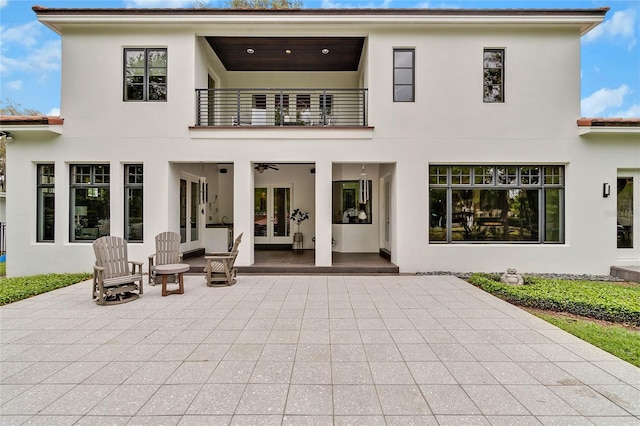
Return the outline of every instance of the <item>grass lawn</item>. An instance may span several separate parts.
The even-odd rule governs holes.
[[[0,264],[0,277],[2,277],[6,275],[6,264],[7,263],[3,262],[1,263]]]
[[[515,286],[499,282],[499,276],[488,274],[474,274],[469,278],[469,282],[496,296],[513,304],[534,309],[534,314],[564,330],[640,368],[640,284],[632,283],[615,283],[554,279],[525,276],[525,285]],[[559,313],[567,313],[581,318],[574,318]],[[606,325],[604,321],[618,324]]]
[[[0,278],[0,306],[14,302],[43,293],[60,288],[86,280],[93,276],[89,273],[72,273],[70,274],[48,274],[22,277]]]
[[[586,319],[580,319],[564,317],[535,312],[535,315],[560,328],[634,365],[640,368],[640,331],[613,325],[604,325],[593,322]]]

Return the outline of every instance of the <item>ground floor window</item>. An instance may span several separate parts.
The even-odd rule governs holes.
[[[633,176],[619,176],[617,179],[617,248],[633,248],[633,229],[634,215],[633,208],[634,202],[633,197],[634,193]]]
[[[564,167],[555,165],[544,166],[532,165],[517,166],[485,165],[430,165],[429,195],[430,210],[429,240],[434,243],[477,242],[507,242],[560,243],[564,242]]]
[[[53,242],[55,238],[55,166],[52,164],[37,164],[37,242]]]
[[[88,165],[70,165],[71,176],[70,181],[70,209],[71,213],[70,224],[71,233],[69,241],[92,241],[102,236],[110,235],[110,166],[104,164]]]
[[[372,187],[372,180],[360,179],[362,180],[354,180],[336,181],[332,182],[332,198],[333,224],[372,224],[372,203],[371,199]]]
[[[132,165],[125,165],[125,209],[124,213],[125,223],[125,237],[126,241],[143,242],[143,166],[140,164],[134,164]]]

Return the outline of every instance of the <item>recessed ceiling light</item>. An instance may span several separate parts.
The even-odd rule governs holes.
[[[292,52],[292,50],[288,49],[286,49],[285,52],[287,54],[291,54]]]
[[[324,47],[321,51],[321,53],[325,55],[329,53],[329,49],[325,48]]]
[[[245,50],[247,51],[246,52],[249,54],[254,54],[255,51],[253,50],[255,49],[249,48]]]

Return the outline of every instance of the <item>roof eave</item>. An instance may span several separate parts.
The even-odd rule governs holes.
[[[350,24],[401,24],[495,24],[559,24],[580,26],[580,35],[585,34],[600,23],[606,15],[608,8],[587,9],[302,9],[280,10],[196,9],[52,9],[34,5],[33,10],[42,23],[59,34],[64,24],[192,24],[231,23],[235,24],[286,23],[308,24],[328,22]]]

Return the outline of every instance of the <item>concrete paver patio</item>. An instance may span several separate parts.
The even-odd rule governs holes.
[[[162,297],[160,286],[146,286],[144,296],[128,304],[100,307],[91,301],[88,281],[0,308],[0,424],[93,425],[145,424],[180,425],[438,425],[640,424],[640,370],[452,276],[240,276],[235,287],[207,288],[203,276],[185,276],[185,294]]]

